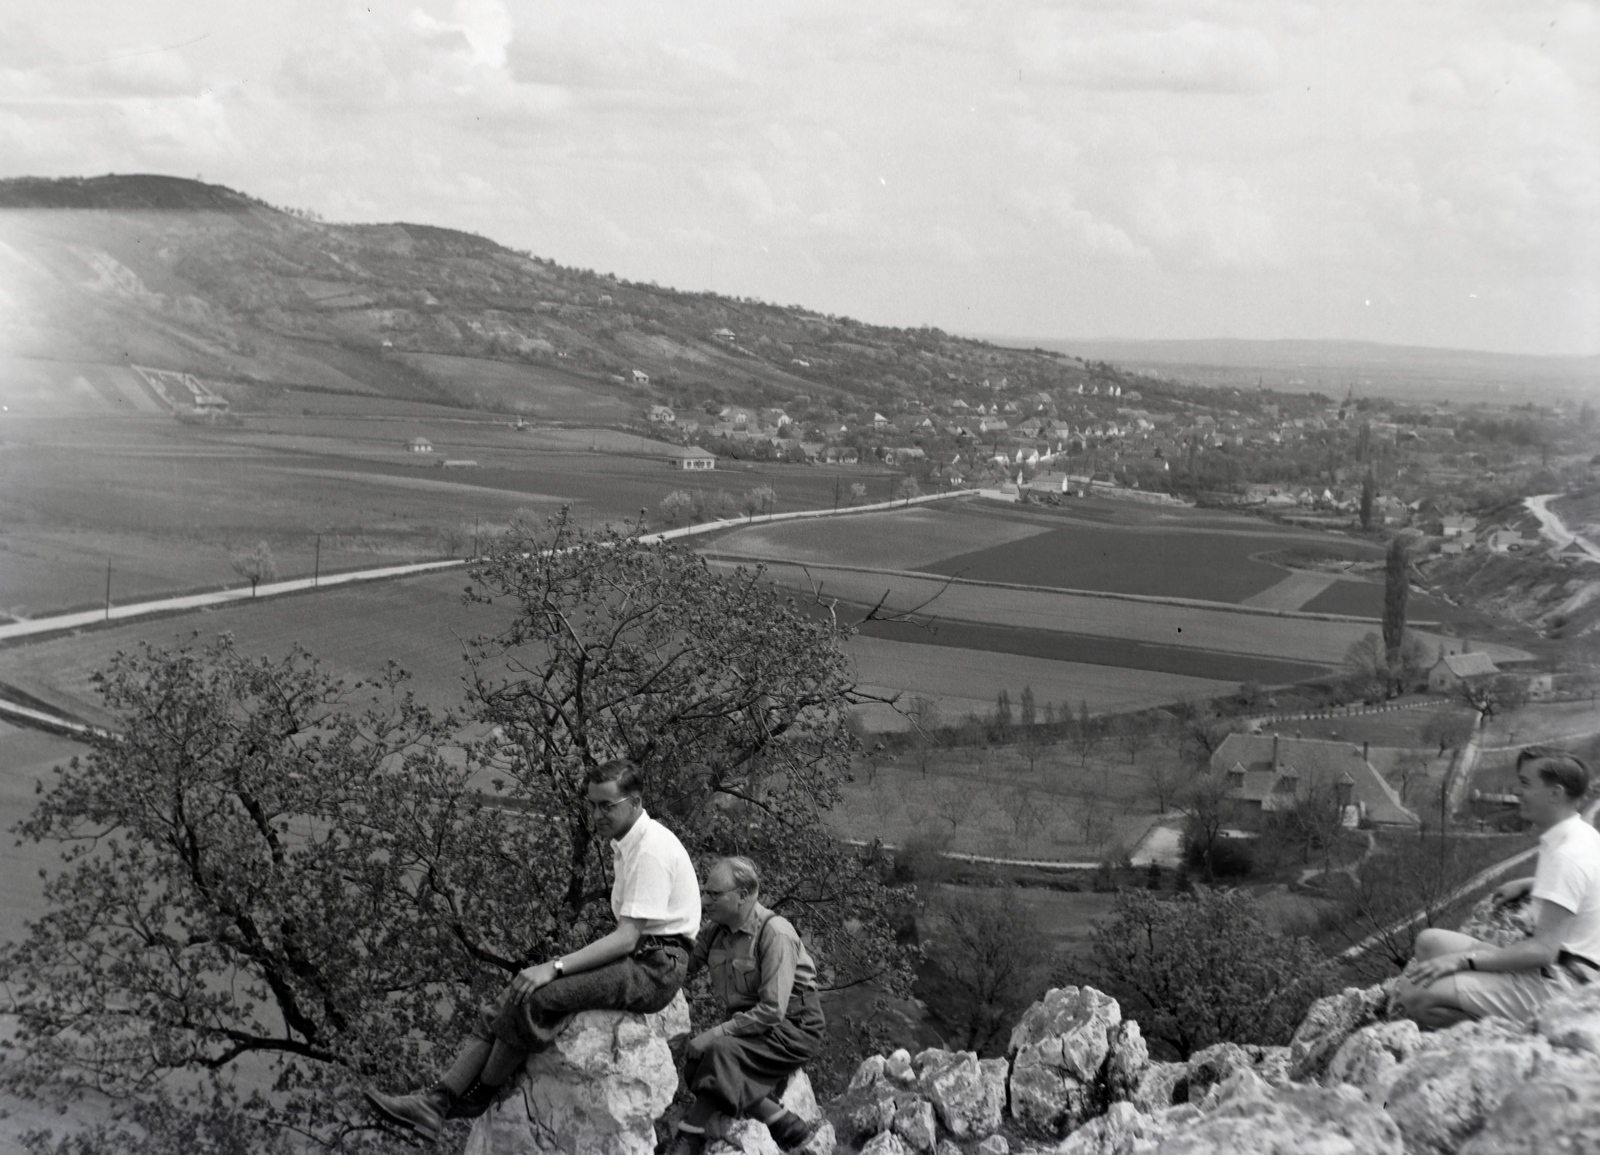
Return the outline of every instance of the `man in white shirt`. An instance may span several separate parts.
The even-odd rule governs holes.
[[[1600,980],[1600,834],[1578,812],[1590,786],[1589,770],[1581,759],[1555,748],[1534,746],[1520,750],[1516,765],[1520,811],[1541,833],[1535,875],[1505,884],[1496,891],[1498,901],[1514,901],[1530,895],[1537,905],[1535,934],[1520,942],[1497,948],[1460,933],[1430,928],[1418,934],[1413,962],[1398,992],[1406,1015],[1425,1028],[1438,1029],[1469,1019],[1500,1017],[1528,1024],[1552,995]]]
[[[615,873],[610,903],[618,925],[609,934],[569,954],[522,969],[490,1008],[445,1075],[431,1089],[402,1097],[366,1091],[368,1103],[383,1120],[428,1138],[437,1137],[445,1118],[481,1115],[503,1084],[519,1069],[530,1052],[547,1048],[569,1016],[584,1009],[615,1009],[646,1013],[663,1010],[683,984],[701,918],[699,885],[691,860],[676,835],[644,812],[638,767],[620,758],[593,768],[586,777],[586,796],[598,835],[611,841]]]

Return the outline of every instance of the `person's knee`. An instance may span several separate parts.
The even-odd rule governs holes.
[[[1424,961],[1452,952],[1450,932],[1442,931],[1436,928],[1426,928],[1418,933],[1414,944],[1413,957],[1418,960]]]

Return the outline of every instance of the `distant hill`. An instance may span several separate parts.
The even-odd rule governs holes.
[[[1001,341],[1064,351],[1088,359],[1111,361],[1128,369],[1207,386],[1263,385],[1272,389],[1299,392],[1316,391],[1342,399],[1351,389],[1357,395],[1497,404],[1546,403],[1574,397],[1600,397],[1600,357],[1533,356],[1347,341],[1209,339],[1205,340],[1088,340],[995,338]]]
[[[0,182],[0,357],[75,365],[138,365],[188,371],[216,381],[286,385],[590,421],[603,412],[639,414],[649,402],[769,404],[856,414],[870,424],[874,410],[981,389],[1057,389],[1116,376],[1115,370],[1044,350],[1011,350],[929,329],[894,329],[762,302],[660,288],[547,261],[471,234],[417,224],[335,225],[279,208],[226,188],[178,178],[136,175],[60,180],[24,178]]]

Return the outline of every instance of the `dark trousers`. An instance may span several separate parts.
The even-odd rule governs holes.
[[[685,1085],[698,1097],[709,1099],[723,1110],[734,1115],[746,1114],[760,1102],[771,1096],[776,1085],[814,1056],[821,1048],[826,1024],[816,991],[798,992],[792,997],[784,1020],[760,1035],[720,1035],[713,1038],[700,1056],[690,1055],[685,1064]]]
[[[486,1007],[474,1037],[487,1041],[496,1039],[526,1052],[547,1049],[570,1016],[582,1010],[609,1009],[651,1014],[666,1008],[686,980],[688,952],[681,944],[655,946],[592,970],[558,978],[533,992],[519,1003],[513,1001],[509,985],[494,1003]]]

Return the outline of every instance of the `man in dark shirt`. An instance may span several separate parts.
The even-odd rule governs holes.
[[[780,1105],[773,1096],[777,1085],[806,1063],[822,1046],[825,1024],[816,988],[816,967],[793,925],[759,903],[760,881],[755,864],[743,856],[719,859],[708,873],[700,898],[709,923],[700,933],[688,964],[691,975],[703,966],[709,970],[714,993],[730,1017],[689,1041],[684,1078],[695,1099],[680,1125],[669,1155],[698,1155],[709,1135],[720,1134],[731,1116],[749,1115],[763,1122],[781,1148],[800,1148],[817,1129]]]

